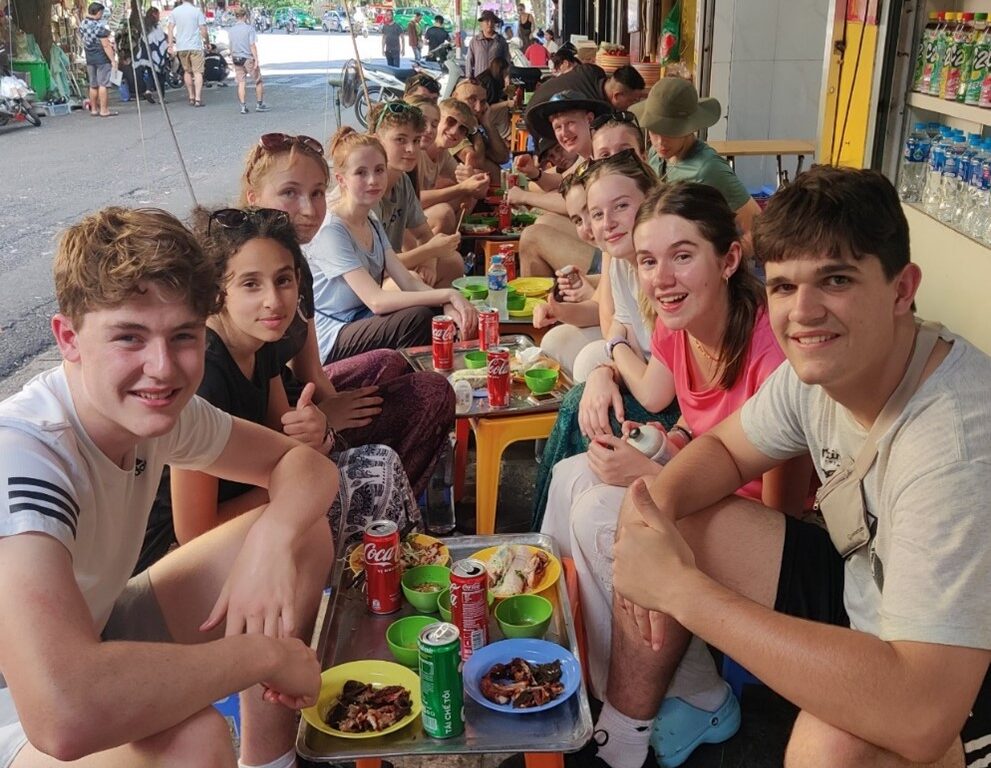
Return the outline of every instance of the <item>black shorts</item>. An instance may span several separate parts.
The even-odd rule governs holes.
[[[849,620],[843,604],[844,562],[832,544],[827,532],[819,526],[787,517],[781,565],[774,610],[788,615],[838,626],[849,626]],[[966,765],[991,765],[991,670],[986,674],[971,713],[961,732]]]

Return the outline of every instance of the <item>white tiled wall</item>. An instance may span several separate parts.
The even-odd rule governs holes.
[[[817,139],[818,109],[829,0],[716,0],[710,93],[722,104],[723,118],[707,132],[710,139]],[[749,190],[774,183],[775,158],[739,158],[736,163],[737,172]],[[784,166],[794,173],[794,161],[786,161]]]

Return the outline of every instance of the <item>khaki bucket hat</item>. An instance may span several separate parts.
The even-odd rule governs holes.
[[[631,106],[630,110],[636,115],[643,128],[661,136],[676,137],[688,135],[698,130],[712,126],[720,119],[721,109],[718,99],[712,98],[699,99],[697,91],[690,81],[677,77],[666,77],[659,80],[650,90],[645,100]]]

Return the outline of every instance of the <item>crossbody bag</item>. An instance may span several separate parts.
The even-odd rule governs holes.
[[[871,535],[863,486],[864,478],[876,459],[878,451],[878,440],[890,427],[919,387],[924,368],[943,328],[941,324],[925,322],[919,325],[912,358],[901,381],[874,422],[856,459],[845,458],[841,467],[832,474],[817,492],[814,509],[822,514],[832,541],[840,555],[845,558],[868,543]]]

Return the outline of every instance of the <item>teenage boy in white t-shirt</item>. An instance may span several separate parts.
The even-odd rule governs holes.
[[[733,489],[787,458],[810,452],[822,481],[859,454],[871,427],[906,371],[918,338],[913,304],[922,275],[910,261],[908,226],[893,186],[878,172],[820,167],[810,170],[775,196],[756,224],[755,251],[766,266],[769,320],[790,365],[782,365],[738,413],[690,444],[646,487],[639,480],[625,502],[615,550],[614,587],[617,599],[607,702],[599,719],[596,758],[615,768],[641,763],[648,747],[641,726],[651,721],[691,632],[717,647],[801,709],[785,754],[784,766],[985,766],[989,740],[988,664],[991,657],[991,530],[986,521],[991,488],[991,359],[964,339],[943,329],[923,368],[921,384],[878,442],[878,455],[861,483],[864,506],[846,527],[827,514],[828,531],[729,495]],[[859,525],[866,533],[860,546],[841,558],[832,542]]]
[[[60,241],[54,267],[58,311],[51,325],[64,361],[0,405],[0,739],[0,767],[86,766],[236,765],[227,727],[210,703],[242,690],[242,765],[287,768],[294,765],[295,710],[316,701],[321,666],[306,644],[334,551],[324,514],[338,489],[338,471],[328,459],[277,432],[228,416],[194,395],[203,373],[206,316],[215,309],[220,277],[184,226],[165,211],[108,208],[69,228]],[[158,481],[166,462],[268,489],[270,502],[201,536],[131,580]]]

